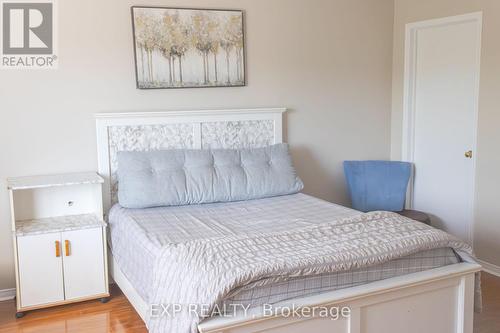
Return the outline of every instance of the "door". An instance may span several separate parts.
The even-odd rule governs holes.
[[[17,236],[19,278],[20,286],[20,294],[21,308],[56,302],[64,300],[64,297],[61,250],[60,243],[60,233],[51,233],[49,234]]]
[[[102,232],[102,228],[98,228],[86,229],[62,232],[62,242],[64,253],[63,261],[64,273],[64,289],[67,300],[82,298],[106,293],[104,261],[104,254]]]
[[[479,84],[479,66],[481,42],[480,38],[482,22],[480,13],[414,23],[407,26],[407,68],[406,85],[408,90],[406,97],[406,108],[408,127],[406,135],[408,148],[407,157],[415,166],[411,203],[413,209],[420,210],[430,214],[433,225],[467,241],[471,241],[474,192],[474,167],[477,105]]]

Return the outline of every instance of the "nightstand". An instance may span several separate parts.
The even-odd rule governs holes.
[[[102,178],[94,172],[81,173],[9,178],[7,181],[10,198],[12,230],[15,257],[17,318],[23,317],[25,311],[98,298],[105,302],[109,296],[107,268],[106,225],[103,219],[102,196]]]

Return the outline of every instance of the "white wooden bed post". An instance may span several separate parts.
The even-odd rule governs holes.
[[[474,274],[480,270],[481,266],[469,263],[460,263],[379,281],[359,286],[288,301],[277,305],[284,307],[303,306],[350,307],[351,313],[350,317],[334,320],[316,317],[302,318],[286,318],[282,316],[265,316],[261,308],[252,309],[246,316],[208,318],[198,326],[200,333],[244,333],[255,332],[278,333],[300,333],[304,332],[325,333],[422,333],[473,333]],[[282,113],[287,110],[283,108],[264,109],[214,110],[167,112],[102,113],[96,115],[99,173],[105,179],[103,196],[105,213],[116,201],[116,152],[122,150],[146,150],[180,148],[231,148],[256,147],[282,142]],[[147,318],[149,306],[140,296],[111,257],[109,261],[111,275],[143,319]]]

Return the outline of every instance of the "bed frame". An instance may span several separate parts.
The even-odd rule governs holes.
[[[323,333],[382,333],[419,332],[440,333],[473,333],[474,292],[474,274],[482,268],[479,264],[461,263],[447,266],[308,297],[295,299],[276,305],[289,308],[295,306],[348,307],[352,310],[350,316],[336,320],[317,317],[286,317],[281,315],[265,316],[261,309],[253,309],[245,315],[231,317],[216,317],[205,320],[198,327],[200,333],[247,333],[251,332],[290,333],[308,332]],[[105,213],[116,201],[117,184],[116,177],[116,152],[123,150],[139,151],[178,148],[230,148],[257,147],[282,142],[282,123],[284,108],[213,110],[154,112],[100,113],[96,115],[99,172],[105,179],[103,196]],[[150,308],[126,278],[108,250],[111,276],[145,322]]]

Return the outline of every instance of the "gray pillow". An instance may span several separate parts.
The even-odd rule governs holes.
[[[302,190],[303,184],[296,174],[289,153],[287,144],[278,144],[267,147],[251,149],[203,150],[170,150],[143,152],[118,152],[118,177],[119,185],[118,196],[120,205],[127,208],[139,208],[236,201],[269,197],[296,193]]]

